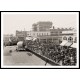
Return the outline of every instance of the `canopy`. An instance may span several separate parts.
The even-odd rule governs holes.
[[[32,37],[26,37],[26,40],[32,40]]]
[[[23,43],[23,41],[19,41],[17,44],[17,46],[22,47]]]
[[[71,46],[72,44],[72,42],[68,42],[63,46]]]
[[[77,48],[77,45],[78,44],[74,43],[70,46],[73,48]]]
[[[38,38],[33,38],[33,42],[34,41]]]
[[[60,45],[63,46],[68,42],[64,40]]]

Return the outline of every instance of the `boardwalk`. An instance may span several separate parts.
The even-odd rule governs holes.
[[[30,65],[35,66],[45,66],[45,64],[46,62],[38,57],[31,53],[26,51],[16,52],[16,46],[6,46],[8,47],[4,47],[4,55],[3,59],[5,59],[3,61],[4,65],[9,65],[7,66],[12,65],[17,65],[15,66],[19,65],[23,66],[22,65],[26,66],[24,65],[32,66]],[[48,64],[46,65],[50,66],[52,65]],[[11,51],[10,52],[10,50],[11,50]]]

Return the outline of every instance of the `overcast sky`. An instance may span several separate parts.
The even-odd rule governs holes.
[[[24,27],[26,31],[27,31],[31,30],[32,26],[33,23],[37,23],[39,21],[49,21],[53,22],[53,26],[55,26],[55,28],[64,28],[75,27],[76,29],[77,23],[77,19],[76,14],[4,14],[3,17],[3,33],[6,34],[15,34],[15,31],[18,30],[24,30]]]

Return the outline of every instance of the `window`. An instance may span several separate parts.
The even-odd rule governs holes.
[[[68,41],[72,42],[70,41],[73,41],[73,39],[74,38],[70,37],[69,36]]]
[[[52,41],[51,37],[50,39],[47,39],[47,42],[52,42]]]
[[[63,37],[63,40],[67,40],[67,37]]]

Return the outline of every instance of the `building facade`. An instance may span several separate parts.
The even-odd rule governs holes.
[[[3,41],[4,43],[8,43],[10,41],[10,37],[13,37],[13,35],[3,35]]]
[[[65,40],[69,41],[70,43],[70,41],[74,43],[75,41],[77,44],[77,32],[74,28],[73,30],[66,31],[62,31],[62,41]]]
[[[16,39],[17,37],[18,41],[22,41],[26,38],[27,34],[27,31],[16,31]]]
[[[63,31],[62,34],[62,43],[59,45],[64,46],[70,47],[77,48],[77,32],[74,28],[73,30],[67,31]]]
[[[4,45],[9,45],[13,44],[13,45],[17,43],[17,39],[16,36],[10,35],[4,35],[3,37],[3,41]]]
[[[49,31],[49,30],[52,26],[52,22],[48,21],[46,22],[42,21],[44,22],[39,22],[35,23],[32,25],[33,31]]]
[[[69,31],[73,29],[69,28],[57,28],[55,29],[54,25],[50,30],[50,34],[53,38],[53,41],[58,43],[59,45],[62,41],[62,36],[63,38],[62,33],[64,31]]]
[[[59,45],[62,41],[63,38],[61,37],[63,37],[62,32],[64,31],[68,31],[73,30],[71,28],[67,29],[68,28],[60,28],[62,29],[58,28],[56,30],[54,26],[52,26],[52,22],[39,22],[36,24],[31,25],[33,26],[33,30],[32,31],[28,31],[27,34],[27,36],[35,37],[39,39],[39,41],[49,42],[53,42],[54,44],[58,44]]]
[[[27,36],[35,37],[44,36],[49,36],[50,35],[50,31],[27,31]]]
[[[28,36],[29,37],[34,37],[39,39],[39,41],[43,41],[46,42],[44,41],[49,42],[53,42],[54,44],[58,44],[58,45],[64,40],[73,40],[73,41],[77,39],[76,36],[75,30],[73,34],[73,29],[69,28],[55,28],[53,25],[52,27],[53,23],[48,21],[46,22],[42,21],[44,22],[38,22],[33,24],[32,27],[32,31],[16,31],[16,37],[17,37],[19,41],[21,41],[26,40],[24,39]]]

